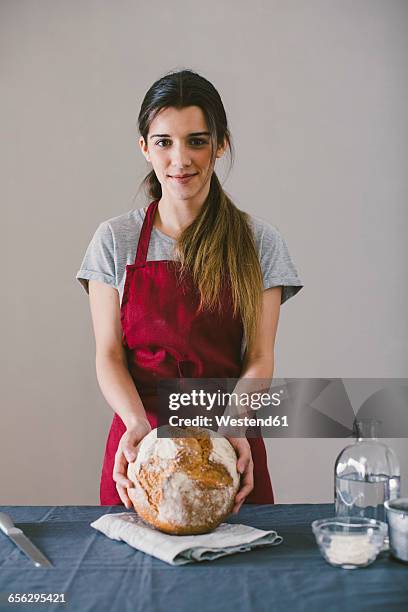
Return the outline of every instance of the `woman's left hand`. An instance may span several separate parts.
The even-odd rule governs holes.
[[[254,488],[253,467],[253,463],[251,449],[247,438],[226,437],[231,444],[236,452],[238,458],[237,463],[237,469],[241,476],[240,488],[235,498],[235,504],[231,513],[237,514],[242,504],[247,496]]]

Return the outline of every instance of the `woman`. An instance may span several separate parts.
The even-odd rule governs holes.
[[[88,248],[77,277],[89,293],[92,318],[96,342],[96,367],[98,381],[103,394],[115,413],[107,440],[100,489],[101,505],[123,504],[129,509],[127,466],[136,456],[135,446],[157,423],[157,381],[162,378],[272,378],[274,359],[273,351],[281,303],[297,293],[302,287],[283,238],[276,228],[237,209],[223,190],[214,170],[215,162],[232,146],[225,111],[219,94],[208,80],[188,69],[168,74],[155,82],[145,95],[138,118],[141,151],[152,168],[144,182],[151,203],[145,208],[133,210],[100,224]],[[238,512],[242,503],[273,503],[273,493],[267,466],[265,446],[262,438],[230,438],[237,453],[237,467],[242,476],[233,511]]]

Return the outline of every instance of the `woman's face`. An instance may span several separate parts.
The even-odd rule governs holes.
[[[146,159],[151,163],[162,188],[163,195],[167,195],[181,199],[193,199],[207,185],[207,193],[209,188],[209,181],[214,165],[211,161],[211,147],[210,136],[203,112],[199,106],[190,106],[180,109],[169,107],[159,112],[150,125],[147,144],[141,136],[139,143]],[[217,148],[216,157],[221,157],[225,150],[225,146]]]

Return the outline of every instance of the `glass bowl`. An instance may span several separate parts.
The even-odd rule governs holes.
[[[388,528],[386,523],[374,519],[353,517],[332,517],[313,521],[312,529],[321,553],[326,561],[333,566],[348,569],[354,569],[370,565],[377,557],[384,545],[384,540],[388,532]]]

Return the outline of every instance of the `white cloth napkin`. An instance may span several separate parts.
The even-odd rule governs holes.
[[[91,523],[91,527],[95,528],[111,539],[122,541],[139,550],[172,565],[182,565],[196,561],[212,560],[239,552],[245,552],[260,547],[279,545],[284,539],[274,531],[267,531],[240,524],[221,523],[216,529],[209,533],[200,535],[184,536],[166,534],[155,529],[146,524],[137,514],[129,513],[119,513],[117,514],[106,514]]]

